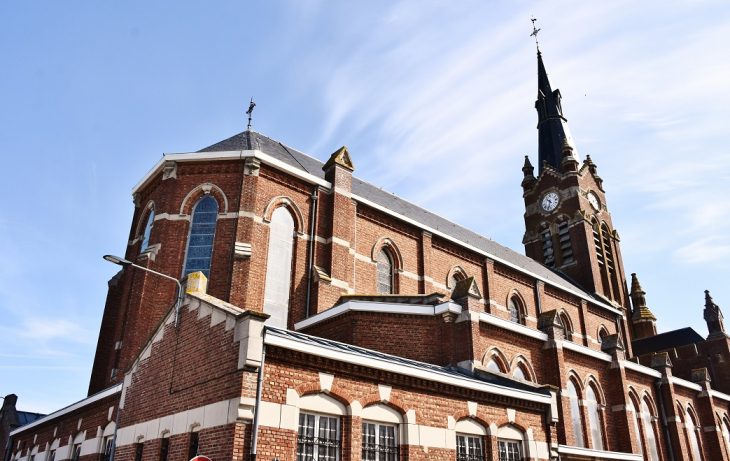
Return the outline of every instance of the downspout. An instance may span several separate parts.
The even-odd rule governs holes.
[[[253,430],[251,451],[250,460],[255,461],[256,460],[257,452],[258,436],[260,407],[262,390],[265,359],[266,351],[266,345],[264,341],[261,362],[258,372],[257,386],[255,404],[254,413]],[[266,331],[265,329],[263,333],[262,341],[265,339]]]
[[[539,280],[535,280],[535,286],[536,302],[537,300],[536,306],[537,310],[537,314],[538,318],[541,315],[542,311],[541,304],[541,300],[539,286]]]
[[[314,193],[312,196],[312,210],[310,216],[310,220],[309,257],[307,271],[307,284],[306,307],[305,318],[310,317],[311,289],[313,265],[314,247],[315,232],[317,216],[318,202],[318,186],[315,186]]]
[[[115,455],[116,446],[117,434],[119,423],[119,419],[121,411],[120,405],[122,396],[125,390],[122,384],[122,389],[120,393],[120,397],[117,406],[117,412],[115,424],[114,434],[113,434],[111,454],[109,460],[110,461],[114,461]]]
[[[659,403],[659,406],[666,438],[670,461],[674,461],[675,459],[672,444],[671,436],[668,425],[664,404],[661,392],[661,380],[657,380],[654,384],[655,386]]]

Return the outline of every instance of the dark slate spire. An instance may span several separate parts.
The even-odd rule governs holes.
[[[573,151],[577,159],[577,152],[567,124],[567,120],[563,115],[561,104],[561,95],[558,89],[552,90],[548,75],[543,62],[541,52],[538,50],[538,95],[535,105],[538,115],[539,145],[539,160],[538,164],[542,173],[544,162],[560,171],[561,163],[563,159],[562,150],[565,137]]]

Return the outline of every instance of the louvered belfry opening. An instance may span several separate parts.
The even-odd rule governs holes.
[[[540,238],[542,243],[544,263],[547,266],[551,268],[555,268],[555,262],[553,244],[552,237],[552,233],[549,227],[541,231]]]
[[[561,265],[564,266],[570,264],[574,262],[572,246],[570,238],[570,232],[568,221],[564,221],[558,224],[557,229],[558,236],[561,253]]]

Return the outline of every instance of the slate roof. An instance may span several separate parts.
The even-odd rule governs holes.
[[[703,342],[704,338],[691,328],[688,327],[663,333],[657,335],[639,339],[632,341],[632,349],[635,356],[658,352],[683,346]]]
[[[495,242],[472,231],[363,180],[353,176],[352,193],[403,216],[450,236],[521,268],[561,287],[578,292],[599,302],[593,295],[575,283],[565,278],[558,272],[552,270],[530,258]],[[323,162],[254,131],[246,131],[203,149],[198,152],[234,151],[256,149],[295,168],[302,170],[324,180]]]
[[[508,376],[489,372],[485,370],[480,370],[478,375],[470,373],[465,370],[452,367],[445,367],[422,362],[352,345],[288,330],[266,326],[266,334],[271,334],[295,340],[300,342],[373,359],[381,361],[425,370],[445,375],[473,381],[501,386],[506,388],[529,392],[542,395],[550,395],[550,390],[546,387],[513,379]]]

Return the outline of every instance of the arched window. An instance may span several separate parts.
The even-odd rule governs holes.
[[[639,423],[639,417],[638,410],[637,406],[633,397],[629,397],[629,402],[627,406],[627,410],[632,413],[632,416],[634,431],[638,446],[639,454],[643,454],[642,440],[640,428]]]
[[[297,405],[300,409],[297,444],[297,461],[322,460],[339,460],[341,453],[341,434],[340,427],[341,417],[347,414],[346,409],[340,402],[325,394],[309,394],[300,398]]]
[[[658,449],[653,424],[654,418],[647,402],[643,399],[641,406],[641,415],[644,431],[645,438],[651,461],[659,461]]]
[[[497,431],[497,444],[499,460],[512,461],[522,461],[524,454],[524,446],[523,448],[524,435],[520,430],[510,424],[499,427]]]
[[[603,450],[603,442],[601,418],[598,409],[598,401],[594,387],[589,384],[586,391],[586,402],[588,413],[591,438],[593,449]]]
[[[399,426],[402,422],[402,416],[395,410],[381,403],[365,407],[361,412],[362,421],[362,460],[373,461],[397,461],[399,458],[399,447],[400,441]]]
[[[568,380],[567,387],[567,393],[570,401],[571,417],[575,439],[575,447],[584,447],[581,412],[580,409],[578,395],[574,382],[572,380]]]
[[[486,428],[481,424],[471,419],[463,419],[456,422],[455,428],[456,434],[456,441],[457,461],[461,461],[484,460],[482,444],[482,440],[487,434]]]
[[[499,373],[503,372],[503,371],[495,358],[491,358],[487,363],[486,365],[486,369],[491,372],[499,372]]]
[[[722,432],[727,452],[728,453],[730,454],[730,430],[727,418],[723,418],[721,425]]]
[[[693,460],[696,461],[702,461],[698,436],[698,425],[694,419],[694,414],[688,410],[686,418],[686,428],[688,436],[689,437]]]
[[[154,221],[155,210],[152,208],[150,210],[148,218],[145,226],[142,243],[140,248],[140,252],[144,252],[148,248],[150,236]]]
[[[378,254],[377,263],[377,294],[394,294],[393,285],[393,265],[392,258],[385,249],[381,249]]]
[[[193,210],[191,227],[186,256],[185,270],[183,276],[199,271],[209,278],[217,219],[218,209],[218,204],[212,196],[206,195],[197,202]]]
[[[563,313],[559,315],[559,320],[561,324],[562,335],[564,340],[572,340],[572,333],[570,325],[571,325],[570,321],[567,314]]]
[[[516,296],[511,296],[508,302],[508,308],[510,315],[510,320],[515,323],[524,324],[524,315],[522,307],[518,297]]]
[[[598,333],[598,344],[602,344],[605,337],[608,336],[608,332],[605,326],[601,325],[599,328]]]
[[[521,366],[517,366],[513,372],[513,376],[516,378],[523,380],[526,380],[526,376]]]
[[[288,210],[284,207],[279,207],[272,214],[270,224],[270,231],[266,273],[264,301],[264,312],[272,316],[266,323],[272,326],[287,329],[292,267],[294,221]]]

